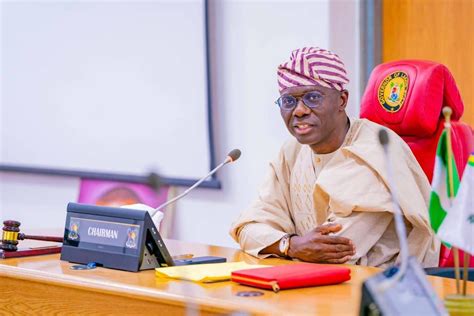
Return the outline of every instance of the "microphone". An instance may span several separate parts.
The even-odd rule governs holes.
[[[378,135],[379,141],[382,146],[383,146],[384,152],[386,152],[388,150],[386,146],[388,145],[389,141],[388,134],[386,130],[384,129],[380,129]]]
[[[400,248],[401,264],[398,272],[385,282],[379,285],[382,291],[397,282],[404,275],[407,269],[409,256],[408,245],[406,234],[406,229],[398,201],[396,187],[394,182],[391,158],[388,152],[389,136],[385,129],[381,128],[378,134],[379,141],[383,149],[384,155],[386,159],[388,185],[395,212],[394,216],[396,231],[400,244]]]
[[[382,128],[378,134],[379,141],[383,149],[383,155],[386,162],[388,189],[390,193],[394,208],[394,216],[396,232],[400,243],[400,254],[401,262],[399,267],[392,266],[364,281],[362,287],[362,295],[360,303],[359,315],[403,315],[407,314],[420,315],[435,315],[440,316],[448,314],[442,301],[438,299],[436,294],[426,279],[426,275],[421,266],[414,257],[409,257],[405,226],[397,197],[396,187],[393,180],[393,173],[391,159],[388,151],[389,137],[387,130]]]
[[[157,213],[159,211],[170,204],[173,203],[178,200],[185,196],[191,191],[204,181],[215,173],[221,168],[225,165],[229,163],[234,162],[241,156],[241,151],[238,149],[233,149],[233,150],[229,152],[225,160],[193,185],[181,194],[154,209],[152,213],[151,214],[152,219]]]
[[[233,149],[233,150],[229,152],[225,161],[224,164],[231,162],[233,162],[237,160],[241,155],[241,151],[238,149]]]

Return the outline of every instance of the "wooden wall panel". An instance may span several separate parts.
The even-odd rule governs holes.
[[[474,0],[383,0],[383,39],[382,57],[384,62],[399,59],[424,59],[436,61],[445,64],[453,74],[461,93],[465,107],[464,114],[462,120],[474,127]]]

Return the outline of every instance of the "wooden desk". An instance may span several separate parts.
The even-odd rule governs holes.
[[[258,297],[236,297],[237,292],[255,290],[229,281],[210,284],[201,284],[184,281],[157,279],[152,270],[135,273],[101,268],[90,270],[70,270],[71,263],[60,261],[58,255],[47,255],[43,256],[0,260],[0,315],[49,314],[61,315],[70,314],[120,314],[124,315],[145,314],[164,315],[181,314],[198,309],[202,315],[209,315],[239,312],[254,314],[274,314],[296,315],[300,314],[337,315],[358,315],[362,281],[380,270],[375,268],[351,266],[352,280],[339,285],[290,290],[285,290],[275,294],[270,291],[262,291],[265,295]],[[288,261],[277,259],[259,260],[234,249],[183,242],[172,240],[166,240],[167,246],[172,254],[192,253],[196,256],[211,255],[226,257],[230,261],[245,261],[249,263],[280,264]],[[454,293],[455,287],[453,280],[434,277],[428,277],[440,297]],[[474,294],[474,282],[469,283],[469,292]]]

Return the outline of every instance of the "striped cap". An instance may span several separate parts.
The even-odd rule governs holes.
[[[342,91],[344,87],[349,81],[345,67],[343,63],[337,55],[327,50],[316,47],[305,47],[300,49],[295,50],[291,53],[290,60],[280,65],[277,70],[279,89],[280,92],[287,88],[296,86],[317,85]]]

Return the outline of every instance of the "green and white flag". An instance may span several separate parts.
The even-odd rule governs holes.
[[[449,210],[437,233],[442,240],[474,256],[474,153],[469,156],[468,162],[465,168],[459,190],[451,208]]]
[[[451,207],[451,201],[450,199],[455,197],[459,186],[459,179],[457,169],[452,154],[451,149],[448,145],[447,133],[445,129],[441,135],[439,140],[436,154],[432,184],[432,190],[430,200],[429,213],[431,225],[436,234]],[[452,177],[448,177],[448,168],[450,164]]]

